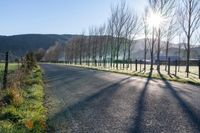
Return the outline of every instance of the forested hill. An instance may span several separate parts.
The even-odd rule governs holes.
[[[22,35],[4,36],[0,36],[0,52],[10,51],[14,53],[18,56],[22,56],[23,55],[27,52],[30,51],[34,51],[40,48],[42,48],[46,50],[51,46],[55,44],[56,41],[62,43],[60,44],[64,43],[76,35],[72,35],[66,34],[66,35],[48,34],[24,34]]]

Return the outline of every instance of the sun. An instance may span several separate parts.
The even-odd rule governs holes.
[[[164,20],[164,19],[161,14],[157,13],[151,13],[148,20],[148,23],[150,27],[159,28],[162,24]]]

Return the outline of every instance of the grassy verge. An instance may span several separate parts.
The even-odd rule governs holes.
[[[7,90],[1,91],[1,93],[5,93],[4,100],[6,103],[1,107],[0,114],[0,132],[3,133],[27,133],[31,132],[36,133],[40,133],[45,132],[46,126],[46,109],[43,104],[44,102],[44,86],[42,76],[42,72],[39,66],[33,68],[33,70],[26,75],[24,77],[22,81],[21,80],[22,83],[15,82],[15,83],[12,87]],[[19,89],[17,84],[21,84]]]
[[[14,73],[14,71],[18,68],[18,64],[16,63],[9,63],[8,68],[8,73],[10,74]],[[3,81],[4,67],[4,63],[0,63],[0,89],[2,86]],[[3,96],[4,97],[6,93],[5,94],[4,90],[0,90],[0,98],[1,100]]]
[[[188,78],[177,76],[172,75],[174,74],[168,75],[167,76],[166,72],[161,72],[161,74],[155,73],[153,72],[151,77],[155,79],[159,79],[173,81],[184,83],[192,84],[195,85],[200,86],[200,80],[197,78],[195,77],[194,79],[191,75],[192,78]],[[68,65],[67,63],[67,66],[70,66],[83,68],[97,70],[109,72],[119,73],[120,74],[124,74],[132,76],[136,76],[145,77],[147,78],[148,77],[150,72],[145,72],[141,71],[141,72],[136,71],[124,70],[108,69],[110,68],[97,67],[89,66],[89,67],[85,65]],[[64,64],[59,64],[62,65]],[[154,71],[156,71],[155,69]]]

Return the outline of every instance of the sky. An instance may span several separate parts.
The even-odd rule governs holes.
[[[83,31],[87,31],[89,26],[97,26],[102,24],[106,22],[110,14],[110,8],[112,4],[116,4],[121,0],[0,0],[0,35],[5,35],[28,34],[32,33],[47,34],[79,34]],[[145,0],[125,0],[131,8],[139,14],[143,11],[145,4]]]

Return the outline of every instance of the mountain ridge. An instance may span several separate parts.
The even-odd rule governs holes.
[[[74,34],[38,34],[33,33],[29,34],[25,34],[13,35],[6,36],[8,35],[0,35],[0,53],[5,53],[3,52],[9,51],[13,53],[15,55],[19,57],[22,56],[28,52],[33,51],[35,51],[41,48],[45,50],[48,50],[51,46],[55,45],[55,42],[59,42],[61,44],[65,44],[71,39],[74,37],[78,36],[80,35]],[[144,47],[144,38],[139,38],[141,39],[136,39],[135,45],[132,47],[132,51],[135,56],[135,58],[141,58],[143,57]],[[170,49],[173,49],[168,53],[171,55],[177,55],[177,49],[178,44],[170,43]],[[198,55],[192,57],[195,57],[200,56],[200,51],[199,53],[200,46],[199,46],[195,48],[191,48],[192,51]],[[165,44],[167,42],[162,41],[163,47],[161,54],[164,54],[164,50]],[[183,46],[182,49],[184,49]]]
[[[63,35],[55,34],[21,34],[19,35],[14,35],[8,36],[0,35],[0,52],[2,53],[6,51],[10,51],[14,53],[15,55],[19,56],[23,56],[26,52],[33,51],[38,50],[36,49],[42,48],[46,50],[56,42],[58,42],[62,44],[65,43],[75,36],[77,35],[67,34],[61,34]]]

